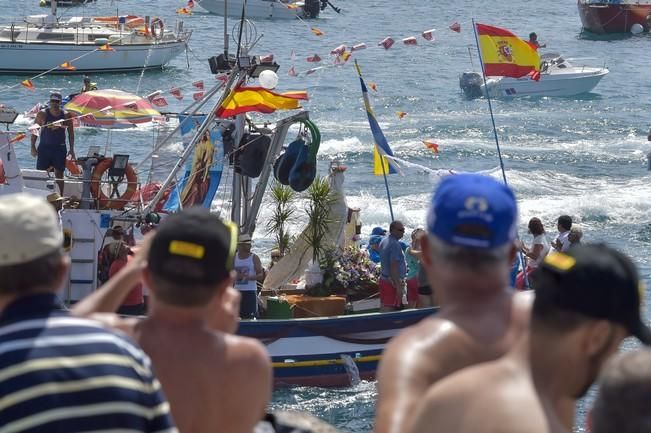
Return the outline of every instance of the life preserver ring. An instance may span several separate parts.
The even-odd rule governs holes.
[[[65,165],[66,170],[72,175],[77,176],[81,176],[82,172],[81,166],[76,163],[76,161],[69,158],[66,158]]]
[[[137,187],[137,176],[131,164],[126,166],[125,173],[127,184],[127,188],[119,197],[113,198],[108,197],[101,189],[101,181],[102,175],[112,166],[112,158],[106,158],[99,162],[94,169],[91,179],[90,187],[92,196],[97,200],[99,209],[110,209],[121,210],[132,199]]]
[[[154,18],[151,23],[150,26],[150,31],[152,35],[155,40],[160,40],[163,38],[164,32],[164,26],[163,21],[159,18]]]

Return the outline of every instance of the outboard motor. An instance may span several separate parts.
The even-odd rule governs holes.
[[[459,84],[464,93],[467,98],[477,98],[483,96],[483,93],[481,87],[483,83],[482,77],[480,73],[474,72],[463,72],[460,77]]]
[[[319,0],[305,0],[303,8],[304,10],[305,16],[309,18],[317,18],[319,15],[321,8],[321,1]]]

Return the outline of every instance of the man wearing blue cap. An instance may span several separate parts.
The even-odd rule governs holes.
[[[429,387],[442,378],[467,366],[495,359],[504,354],[527,329],[531,300],[530,295],[526,293],[515,295],[509,283],[511,265],[517,251],[514,241],[517,233],[517,207],[513,192],[503,184],[489,177],[475,174],[461,174],[444,177],[435,193],[427,215],[427,235],[422,237],[422,263],[429,282],[440,303],[440,313],[409,328],[393,339],[384,351],[378,374],[379,401],[377,407],[375,433],[402,433],[410,429],[414,412],[422,401]]]

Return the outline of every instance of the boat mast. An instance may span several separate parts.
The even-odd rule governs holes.
[[[51,14],[52,16],[56,16],[57,14],[57,0],[51,0]]]

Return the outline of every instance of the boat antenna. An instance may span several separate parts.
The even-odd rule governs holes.
[[[471,48],[471,46],[468,46],[469,59],[470,59],[472,69],[474,70],[475,69],[473,59]]]
[[[224,56],[227,62],[228,60],[228,44],[229,46],[228,37],[228,17],[227,19],[228,13],[228,0],[225,0],[224,5]]]
[[[236,61],[239,60],[242,45],[241,45],[243,29],[244,25],[247,0],[244,0],[242,8],[242,12],[240,21],[240,25],[238,39],[238,44],[236,57]]]
[[[483,60],[477,32],[477,26],[473,17],[472,21],[473,31],[475,40],[484,84],[484,88],[489,108],[495,142],[504,184],[508,186],[504,165],[499,142],[491,100],[485,72],[485,66]],[[529,280],[526,272],[525,265],[526,264],[522,250],[520,250],[519,253],[520,261],[523,267],[523,271],[526,289],[530,288]]]

